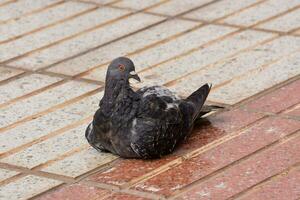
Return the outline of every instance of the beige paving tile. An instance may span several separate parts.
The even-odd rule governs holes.
[[[0,0],[0,4],[3,4],[11,1],[12,0]]]
[[[293,38],[287,37],[284,37],[274,40],[262,45],[256,46],[255,48],[226,59],[218,63],[203,69],[184,78],[175,82],[170,88],[174,90],[179,91],[182,95],[187,96],[200,87],[203,83],[211,83],[216,86],[243,74],[247,73],[248,71],[257,69],[261,68],[265,65],[292,53],[298,50],[300,45],[300,39],[296,40]]]
[[[59,44],[32,54],[29,56],[11,63],[11,65],[16,66],[24,66],[31,69],[36,69],[47,66],[68,57],[72,56],[89,49],[108,42],[112,40],[140,29],[159,21],[163,19],[163,18],[151,15],[144,14],[140,13],[140,14],[133,15],[122,20],[117,21],[112,24],[103,27],[75,38],[71,40],[66,41]]]
[[[111,3],[117,0],[81,0],[84,2],[90,2],[100,4],[104,4]]]
[[[61,0],[47,0],[39,1],[25,0],[21,0],[23,1],[19,1],[9,4],[8,4],[2,7],[0,7],[0,22],[19,17],[27,13],[29,13],[33,11],[47,6],[58,2]]]
[[[42,164],[63,154],[83,146],[87,144],[84,135],[87,124],[79,126],[64,133],[53,137],[29,147],[21,151],[11,155],[2,159],[1,158],[1,162],[29,168],[32,168],[38,165]]]
[[[164,2],[161,0],[149,0],[145,1],[141,0],[123,0],[119,2],[118,2],[112,5],[116,6],[128,8],[136,9],[140,10],[138,9],[143,9],[148,7],[151,6],[155,5],[161,2]]]
[[[32,197],[36,195],[54,187],[62,183],[62,182],[56,180],[30,175],[23,177],[13,182],[7,184],[0,187],[0,199],[7,200],[24,200]]]
[[[174,15],[179,14],[185,12],[189,10],[205,4],[210,2],[213,0],[184,0],[186,1],[178,0],[170,0],[172,1],[168,1],[168,2],[161,5],[148,10],[149,11],[156,13],[164,14],[169,15]]]
[[[247,74],[247,75],[228,84],[212,92],[209,99],[214,101],[232,104],[236,103],[255,94],[273,86],[292,77],[293,77],[300,73],[300,67],[299,69],[300,61],[299,51],[291,56],[281,60],[281,61],[271,65],[265,68],[256,70],[255,72]]]
[[[258,2],[262,0],[242,0],[244,1],[236,0],[224,0],[217,2],[205,7],[189,13],[184,16],[190,18],[194,19],[211,21],[214,20],[221,18],[227,15],[235,12],[241,9]]]
[[[239,51],[269,38],[273,35],[254,31],[246,31],[234,35],[229,38],[222,40],[197,51],[187,56],[177,59],[171,61],[149,70],[139,74],[144,81],[138,86],[155,85],[160,85],[176,79],[184,75],[196,70],[200,69],[205,66],[213,63],[219,60],[229,56]]]
[[[14,20],[4,24],[0,28],[0,43],[7,40],[11,39],[41,28],[59,21],[65,18],[70,17],[94,7],[93,5],[74,2],[67,2],[45,10],[45,11],[30,15],[22,17],[18,20]]]
[[[129,53],[137,50],[142,49],[146,46],[167,38],[191,28],[199,24],[199,23],[188,21],[175,19],[173,20],[167,21],[156,26],[150,28],[138,33],[131,36],[115,42],[109,45],[102,47],[98,49],[74,58],[75,59],[68,60],[48,69],[47,71],[70,75],[75,75],[91,68],[92,67],[103,64],[104,63],[109,62],[116,57],[121,55],[125,55]]]
[[[276,18],[275,19],[262,24],[257,27],[267,29],[273,30],[287,32],[289,31],[300,27],[300,9],[297,9],[297,10],[287,13],[287,14],[280,17]]]
[[[210,25],[198,29],[181,36],[176,39],[160,45],[143,52],[130,56],[130,58],[134,61],[137,71],[140,71],[148,67],[170,58],[181,54],[191,49],[199,46],[208,42],[212,40],[220,37],[234,31],[236,29],[220,26]],[[105,75],[107,67],[103,67],[95,71],[84,77],[87,78],[94,79],[104,81],[105,79]]]
[[[89,147],[89,148],[73,155],[64,159],[54,163],[43,169],[41,170],[43,171],[64,175],[72,177],[76,177],[103,165],[116,159],[117,157],[109,153],[101,153],[97,151],[91,147]]]
[[[3,67],[0,66],[0,81],[2,81],[17,75],[23,73],[23,71],[21,70],[14,69]]]
[[[296,6],[300,4],[299,0],[270,0],[263,3],[245,10],[235,15],[233,15],[222,21],[224,21],[230,24],[249,26],[256,24],[261,21],[281,13]]]
[[[33,91],[51,84],[60,80],[61,80],[61,78],[38,74],[30,74],[32,75],[25,76],[8,83],[4,85],[0,86],[0,92],[1,90],[0,97],[0,104],[5,103],[5,102],[17,97],[25,95]]]
[[[5,180],[18,174],[18,172],[5,169],[0,169],[0,182],[4,181]]]
[[[7,107],[2,108],[0,115],[0,127],[6,126],[19,120],[25,117],[29,116],[58,104],[78,96],[92,90],[100,86],[98,86],[81,82],[70,81],[64,84],[48,90],[26,99],[17,102]]]
[[[64,23],[58,24],[48,29],[43,30],[26,36],[8,43],[0,45],[0,51],[4,53],[0,53],[0,61],[2,61],[16,57],[24,54],[33,50],[44,46],[67,37],[104,23],[112,19],[119,17],[124,14],[129,13],[127,11],[109,8],[100,8],[96,10],[75,18]]]
[[[103,93],[102,92],[85,98],[75,103],[58,110],[41,116],[35,119],[22,124],[12,129],[5,131],[0,134],[0,155],[15,148],[33,141],[41,137],[45,136],[58,130],[73,123],[77,122],[84,119],[89,116],[92,116],[97,109],[98,105]],[[8,136],[11,140],[7,140]]]

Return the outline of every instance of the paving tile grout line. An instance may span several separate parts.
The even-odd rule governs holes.
[[[253,109],[241,108],[243,110],[247,112],[261,114],[272,117],[283,119],[288,119],[293,120],[300,121],[300,117],[291,116],[287,114],[281,114],[280,112],[278,113],[267,112]],[[295,104],[298,105],[300,104]],[[295,106],[294,104],[293,106]]]
[[[300,31],[300,27],[298,27],[290,31],[292,33],[298,35],[296,36],[300,36]],[[299,30],[299,33],[296,32],[298,32]]]
[[[286,114],[286,113],[294,110],[300,107],[300,100],[297,104],[287,107],[286,109],[279,112],[277,113],[280,114]]]
[[[261,187],[264,186],[264,185],[273,181],[275,181],[279,178],[286,176],[293,171],[298,170],[300,169],[300,162],[297,163],[287,168],[276,174],[261,181],[247,189],[232,196],[227,199],[228,200],[240,199],[258,190],[260,186]]]
[[[256,68],[249,70],[246,72],[230,79],[222,82],[214,86],[211,91],[217,90],[218,89],[229,84],[237,81],[250,74],[257,72],[257,71],[265,69],[271,66],[271,65],[281,61],[282,60],[294,55],[298,52],[299,54],[300,48],[288,54],[283,55],[264,64]]]
[[[49,192],[54,191],[60,188],[61,187],[65,186],[63,185],[69,185],[65,183],[61,183],[63,184],[60,184],[49,189],[38,194],[36,194],[26,200],[35,200],[39,198],[40,197],[42,197],[40,196]],[[89,199],[92,200],[98,200],[96,199]]]
[[[38,171],[32,170],[28,168],[20,166],[4,163],[0,162],[0,168],[4,169],[11,170],[18,172],[25,175],[33,175],[46,178],[57,180],[61,181],[65,183],[74,183],[75,179],[71,177],[66,176],[52,173],[42,171]]]
[[[77,2],[89,4],[100,6],[107,6],[111,5],[115,3],[121,2],[123,0],[116,0],[112,2],[104,3],[98,2],[94,2],[86,0],[87,1],[83,0],[66,0],[72,2]]]
[[[22,17],[31,15],[37,13],[38,13],[50,8],[63,3],[65,2],[65,0],[61,0],[52,4],[50,4],[46,6],[32,11],[28,13],[25,13],[20,16],[15,18],[11,18],[3,21],[0,21],[0,27],[3,24],[8,23],[8,22],[16,20]]]
[[[0,181],[0,188],[5,185],[15,181],[26,176],[26,174],[20,173],[17,174],[4,180]],[[8,168],[7,170],[9,170]]]
[[[0,45],[11,42],[12,41],[19,39],[31,34],[42,31],[46,30],[56,25],[60,24],[64,22],[66,22],[78,17],[86,14],[95,10],[99,9],[99,7],[94,7],[90,8],[81,12],[77,13],[62,19],[54,22],[47,25],[42,26],[30,31],[14,37],[6,40],[0,41]],[[59,4],[55,6],[62,5],[60,4]],[[1,28],[1,24],[0,26]]]
[[[223,22],[218,22],[218,19],[210,21],[197,19],[193,19],[186,17],[178,17],[178,19],[188,20],[189,21],[200,22],[214,25],[218,25],[227,27],[238,28],[242,29],[258,31],[268,33],[272,33],[282,35],[288,35],[297,37],[298,35],[293,34],[292,30],[287,32],[275,30],[262,28],[254,26],[247,26],[231,24]],[[270,21],[274,19],[267,19],[269,20],[267,21],[271,20]]]
[[[112,192],[130,194],[136,196],[153,199],[156,200],[162,200],[166,198],[163,195],[147,192],[135,190],[127,188],[121,188],[117,186],[100,183],[92,181],[85,181],[87,180],[79,182],[85,185],[99,188],[107,190],[111,190]],[[108,196],[110,196],[109,194]]]
[[[53,106],[37,113],[23,118],[13,123],[8,125],[1,128],[0,129],[0,133],[6,131],[15,127],[22,123],[26,122],[39,117],[47,113],[49,113],[55,111],[60,108],[62,108],[68,105],[70,105],[79,101],[83,99],[84,98],[97,93],[103,90],[103,86],[101,86],[97,88],[73,98],[59,104]]]
[[[249,26],[252,27],[258,26],[260,25],[271,20],[273,20],[282,16],[284,16],[284,15],[296,10],[300,8],[300,4],[296,6],[280,13],[264,20],[258,22],[253,25]]]
[[[7,84],[8,83],[13,81],[22,77],[24,77],[31,74],[32,73],[29,73],[25,71],[26,72],[21,72],[21,73],[14,76],[8,78],[4,80],[0,81],[0,86],[3,85]]]
[[[6,2],[5,2],[1,4],[0,3],[0,7],[4,6],[8,4],[13,3],[19,0],[11,0]]]
[[[205,181],[209,180],[218,175],[227,169],[231,168],[236,165],[251,158],[252,157],[257,155],[262,152],[264,152],[271,148],[272,147],[282,144],[294,139],[299,139],[300,133],[299,129],[292,133],[277,140],[263,147],[262,147],[255,151],[221,168],[201,178],[196,181],[185,186],[181,189],[176,192],[173,192],[172,196],[169,198],[168,199],[172,200],[193,189]]]
[[[294,36],[300,36],[298,35],[300,34],[297,35],[297,31],[300,30],[300,26],[298,26],[298,27],[293,29],[288,32],[288,33],[292,35],[295,34]]]

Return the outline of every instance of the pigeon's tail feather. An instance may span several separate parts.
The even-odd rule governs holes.
[[[192,103],[195,109],[194,113],[192,118],[194,122],[201,113],[202,109],[202,108],[210,91],[212,85],[210,84],[206,84],[204,85],[194,92],[188,97],[186,99],[187,102]]]
[[[198,116],[198,118],[208,113],[214,111],[216,111],[221,110],[226,108],[221,106],[215,105],[203,105],[203,106]]]

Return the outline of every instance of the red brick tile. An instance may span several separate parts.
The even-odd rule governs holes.
[[[272,92],[258,99],[253,101],[244,107],[248,109],[253,109],[261,111],[270,112],[276,113],[288,108],[289,107],[296,104],[300,102],[300,80],[296,80],[298,81],[293,82],[290,84]]]
[[[300,169],[298,166],[298,168],[292,171],[287,174],[285,174],[279,178],[276,178],[276,180],[273,180],[261,186],[252,192],[248,195],[242,197],[241,199],[246,200],[260,200],[264,199],[281,200],[294,200],[299,199],[300,195]]]
[[[196,200],[205,199],[216,199],[220,200],[229,198],[234,195],[245,190],[250,187],[274,175],[299,162],[300,160],[300,150],[299,152],[300,139],[299,134],[298,136],[284,142],[271,147],[267,150],[253,156],[235,165],[234,165],[215,176],[201,183],[200,183],[191,190],[178,197],[177,199],[186,199],[191,200],[198,199]]]
[[[175,152],[171,155],[158,160],[151,160],[147,161],[137,160],[131,160],[121,159],[115,163],[111,168],[103,172],[98,173],[89,178],[89,180],[104,183],[116,185],[120,186],[125,184],[138,177],[142,176],[146,173],[150,172],[155,169],[171,161],[178,157],[175,155],[181,155],[186,152],[196,149],[222,136],[227,133],[241,128],[261,118],[263,116],[259,114],[250,113],[240,110],[235,110],[233,111],[225,112],[215,116],[207,118],[211,122],[206,122],[199,126],[195,127],[194,131],[187,141],[184,142],[184,144],[180,145]]]
[[[258,120],[263,117],[263,114],[251,113],[238,109],[233,110],[209,117],[203,122],[198,123],[200,124],[195,125],[194,129],[190,136],[179,146],[175,152],[175,154],[181,155],[186,152],[191,151],[207,144],[229,133],[240,129]]]
[[[75,200],[87,200],[96,199],[110,193],[108,191],[100,189],[101,188],[92,187],[84,185],[78,184],[73,184],[75,185],[63,186],[53,191],[46,193],[38,198],[40,200],[68,200],[66,199]]]
[[[125,184],[132,180],[149,172],[167,163],[176,158],[175,156],[168,156],[166,157],[161,159],[153,160],[147,160],[125,159],[121,159],[116,162],[112,167],[102,172],[100,172],[88,178],[88,179],[92,181],[110,184],[120,186]]]
[[[151,198],[148,198],[140,197],[128,194],[124,194],[119,193],[111,195],[110,195],[103,199],[104,200],[148,200]]]
[[[297,121],[277,118],[269,118],[262,121],[250,128],[242,132],[242,134],[226,142],[191,159],[186,161],[182,164],[152,178],[145,182],[135,186],[136,189],[144,191],[160,193],[167,196],[189,184],[196,181],[213,172],[257,150],[299,129],[300,129],[300,125]]]

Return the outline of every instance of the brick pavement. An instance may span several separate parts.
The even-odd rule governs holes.
[[[300,199],[300,137],[300,20],[300,0],[294,0],[139,0],[0,0],[0,195],[0,199],[78,199],[82,200],[114,199],[118,200],[147,199]],[[143,82],[134,86],[138,88],[150,84],[164,85],[184,96],[189,94],[206,81],[215,85],[207,101],[227,107],[225,111],[211,114],[200,124],[196,126],[191,136],[170,155],[158,160],[145,161],[139,160],[126,160],[110,154],[97,152],[88,146],[84,138],[84,130],[95,110],[102,95],[107,64],[115,57],[125,55],[133,59]]]

